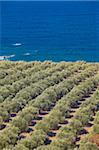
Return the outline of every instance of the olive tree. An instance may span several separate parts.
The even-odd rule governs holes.
[[[14,145],[16,143],[18,134],[19,132],[18,128],[13,126],[8,127],[10,128],[3,129],[5,130],[1,133],[3,134],[0,134],[0,149],[2,149],[10,145]]]
[[[21,131],[19,132],[25,131],[28,126],[28,123],[24,118],[20,117],[16,117],[16,119],[15,117],[11,123],[13,126],[18,127],[18,129]]]
[[[32,149],[36,148],[41,145],[44,145],[45,139],[46,141],[47,135],[45,134],[46,133],[41,130],[35,130],[31,136],[27,138],[20,141],[19,143],[24,145],[24,146],[30,150],[34,150]]]

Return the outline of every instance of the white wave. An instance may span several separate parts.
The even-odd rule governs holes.
[[[23,54],[27,56],[31,54],[29,53],[25,53],[26,54]]]
[[[4,60],[4,56],[0,56],[0,60]]]
[[[15,57],[15,55],[10,55],[8,56],[0,56],[0,60],[5,60],[9,58]]]
[[[15,46],[21,46],[23,44],[19,43],[15,43],[11,45]]]
[[[14,53],[13,55],[5,56],[6,58],[10,58],[15,57]]]

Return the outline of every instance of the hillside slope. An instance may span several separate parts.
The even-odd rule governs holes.
[[[23,61],[16,62],[4,61],[0,61],[0,150],[64,150],[99,150],[99,63],[87,63],[82,61],[74,62],[61,62],[57,63],[49,61],[41,62],[36,61],[34,62],[21,62]]]

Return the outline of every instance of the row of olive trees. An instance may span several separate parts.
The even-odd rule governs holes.
[[[57,65],[56,64],[52,64],[50,66],[46,65],[48,64],[44,65],[46,63],[42,63],[42,65],[38,65],[38,67],[36,66],[33,68],[22,71],[21,74],[17,72],[15,77],[15,75],[12,75],[13,79],[13,80],[11,81],[11,76],[9,76],[9,79],[8,77],[6,81],[4,78],[5,85],[3,82],[3,80],[1,80],[1,84],[2,84],[5,86],[0,87],[0,92],[1,94],[0,99],[1,103],[4,99],[5,101],[7,96],[7,99],[11,99],[15,96],[17,92],[23,88],[24,88],[29,85],[30,85],[31,82],[35,82],[40,79],[42,79],[47,76],[56,71],[61,71],[62,69],[66,69],[66,67],[69,68],[67,67],[74,64],[72,63],[66,63],[62,62],[58,64]],[[84,65],[86,64],[83,62],[76,62],[81,65],[83,64]],[[12,82],[14,83],[13,84],[11,83],[11,85],[8,85],[8,81],[9,82]],[[86,67],[90,65],[92,64],[87,64]],[[16,80],[16,82],[14,82],[13,81],[14,80]],[[57,66],[55,68],[55,65]],[[22,77],[21,78],[21,79],[18,78]],[[49,72],[51,73],[46,73]],[[50,68],[50,72],[49,70]],[[43,70],[45,71],[42,71]]]
[[[13,68],[17,66],[20,68],[22,65],[26,65],[28,63],[21,61],[15,61],[17,62],[9,61],[0,61],[0,69],[4,69],[5,70]],[[33,61],[33,63],[34,63],[34,62]],[[30,64],[30,63],[29,62],[29,64]]]
[[[79,85],[73,89],[71,89],[73,90],[57,102],[56,106],[54,107],[53,111],[51,111],[47,118],[44,118],[44,120],[39,122],[36,126],[37,129],[39,129],[43,127],[44,125],[44,131],[47,132],[51,129],[57,129],[59,123],[65,122],[64,121],[66,116],[67,117],[69,115],[69,111],[71,106],[75,104],[77,105],[77,102],[84,96],[89,93],[89,90],[90,92],[95,85],[96,87],[97,82],[97,78],[95,75],[95,78],[91,78],[87,81],[84,84],[84,82]],[[48,125],[49,123],[49,127],[48,129]]]
[[[57,64],[52,63],[48,65],[49,64],[42,63],[38,64],[40,63],[33,65],[33,67],[25,69],[25,67],[21,67],[23,68],[20,70],[16,68],[13,69],[13,73],[6,76],[5,75],[5,79],[4,77],[1,81],[0,79],[0,84],[1,86],[8,85],[12,84],[14,82],[24,78],[27,76],[31,75],[32,73],[40,70],[45,69],[49,67],[55,66]]]
[[[73,117],[73,119],[70,124],[61,129],[59,134],[58,135],[58,139],[57,141],[52,143],[52,145],[57,145],[58,147],[60,142],[60,146],[63,139],[65,141],[63,145],[61,146],[64,146],[64,149],[68,148],[72,148],[71,149],[75,147],[75,144],[77,136],[82,132],[80,131],[83,131],[84,126],[86,126],[91,119],[93,115],[94,111],[96,111],[98,109],[97,104],[99,104],[99,95],[97,95],[98,91],[99,90],[97,90],[92,97],[87,100],[84,102],[83,103],[81,106],[74,119]],[[81,150],[83,150],[82,148]],[[99,84],[99,81],[98,82]]]
[[[43,109],[47,109],[48,105],[47,107],[48,104],[50,108],[50,106],[52,102],[52,101],[56,101],[58,97],[59,98],[60,98],[59,95],[61,95],[61,96],[66,93],[72,88],[73,88],[75,82],[76,85],[82,76],[82,80],[84,76],[85,73],[85,76],[88,76],[88,72],[87,70],[85,71],[79,75],[77,75],[77,79],[75,81],[75,75],[72,80],[72,78],[68,80],[63,80],[65,81],[61,82],[58,84],[52,87],[50,87],[42,93],[39,97],[35,99],[34,106],[39,108],[39,110],[45,108]],[[1,113],[3,118],[7,117],[6,116],[6,112],[3,110]],[[89,75],[91,70],[91,73],[94,71],[89,69]],[[18,121],[20,120],[20,116],[19,119],[17,117],[17,121]],[[30,106],[32,104],[31,102]],[[10,117],[9,114],[8,117]],[[70,85],[71,83],[71,87]],[[56,91],[56,95],[55,93]]]
[[[15,121],[12,122],[11,125],[12,126],[16,128],[17,128],[19,134],[20,130],[21,131],[24,131],[26,128],[28,124],[29,121],[30,123],[30,120],[34,118],[38,115],[39,109],[40,109],[42,108],[37,109],[37,107],[36,100],[39,105],[39,103],[43,104],[41,103],[44,101],[39,102],[39,101],[42,97],[42,100],[44,99],[43,98],[42,96],[39,100],[36,99],[34,105],[36,107],[33,107],[33,104],[31,108],[29,105],[28,109],[26,106],[26,110],[25,108],[23,112],[22,110],[22,114],[20,111],[20,115],[17,117],[16,117]],[[72,78],[68,80],[63,82],[63,86],[65,82],[65,87],[64,85],[62,90],[61,88],[62,86],[60,83],[60,92],[58,93],[59,90],[58,85],[56,89],[57,97],[67,86],[68,88],[63,92],[67,92],[68,90],[68,93],[70,89],[74,87],[73,86],[77,85],[79,81],[83,81],[85,78],[93,75],[93,68],[92,71],[90,67],[89,71],[89,73],[87,68],[82,74],[81,72],[77,77],[76,75],[77,79],[76,80],[75,76]],[[51,99],[48,100],[52,101],[52,99],[55,99],[55,95],[54,98],[51,90],[51,92],[46,91],[45,93],[44,91],[45,97],[45,104],[46,102],[46,98],[49,98]],[[7,137],[10,135],[5,135],[5,131],[5,130],[8,130],[8,128],[6,129],[5,128],[3,133],[2,131],[2,138],[7,136]],[[47,97],[46,96],[46,94],[51,94]],[[5,143],[7,143],[6,137],[5,139]],[[10,126],[10,131],[12,132],[14,131],[11,131],[11,127]],[[16,134],[16,138],[18,135],[18,134]],[[51,96],[51,98],[49,97]],[[52,97],[51,95],[52,94]],[[17,141],[17,138],[16,139]],[[12,143],[13,145],[13,142]]]
[[[42,65],[46,67],[45,68],[48,66],[54,66],[58,64],[61,64],[59,65],[64,64],[68,64],[68,62],[55,63],[50,61],[38,62],[40,61],[28,62],[29,63],[21,61],[16,62],[6,61],[1,61],[0,64],[0,79],[2,79],[6,77],[7,76],[12,76],[10,75],[14,74],[14,76],[17,71],[21,71],[22,72],[23,70],[24,74],[28,74],[26,73],[28,72],[30,76],[30,71],[32,71],[32,69],[34,66],[38,66]]]
[[[96,111],[95,119],[94,119],[92,131],[83,139],[81,140],[80,147],[79,149],[82,150],[94,150],[92,149],[97,150],[99,149],[98,147],[99,145],[99,139],[98,141],[99,137],[99,89],[98,89],[96,94],[93,98],[93,100],[92,98],[89,104],[88,102],[85,104],[89,105],[87,107],[89,106],[89,109],[91,109],[91,116],[90,114],[91,118],[90,116],[91,120],[93,116],[93,112],[95,114],[94,112]],[[89,111],[88,109],[87,111]]]
[[[5,98],[10,99],[15,96],[15,94],[23,88],[24,88],[29,85],[30,85],[30,84],[32,81],[33,76],[36,76],[40,74],[41,70],[46,70],[44,67],[44,66],[39,65],[38,67],[36,66],[31,69],[31,77],[29,74],[29,70],[30,70],[29,68],[27,74],[23,74],[25,73],[23,72],[27,73],[26,72],[25,70],[19,73],[19,71],[17,71],[17,73],[15,75],[9,76],[5,79],[5,78],[1,80],[1,83],[5,86],[1,86],[0,88],[1,98],[1,103],[4,99],[5,100],[7,99]],[[10,81],[11,82],[13,83],[10,85],[8,85]],[[10,78],[14,77],[13,78],[13,79]]]
[[[0,63],[0,79],[2,79],[9,76],[13,74],[14,74],[14,76],[17,71],[21,71],[21,72],[25,70],[25,71],[30,69],[37,65],[37,66],[41,64],[40,62],[29,62],[31,63],[23,62],[16,62],[7,61]]]
[[[41,95],[36,98],[35,101],[31,101],[30,104],[25,107],[22,111],[18,113],[18,117],[14,118],[12,124],[22,129],[20,130],[23,131],[25,130],[27,126],[31,121],[32,119],[36,119],[34,117],[37,117],[35,116],[33,117],[33,116],[31,112],[30,112],[26,110],[31,109],[31,105],[33,109],[34,108],[37,108],[39,113],[45,110],[49,110],[50,109],[52,104],[59,100],[59,99],[70,91],[74,86],[79,84],[79,81],[84,80],[88,75],[88,71],[86,74],[86,71],[83,71],[83,73],[81,73],[72,77],[69,79],[65,80],[57,85],[50,87],[44,91]],[[22,122],[19,121],[21,120],[25,120],[28,124],[24,124],[24,122],[23,123],[25,128],[23,130],[22,127]],[[17,123],[21,122],[20,123],[20,124]],[[27,118],[28,120],[25,119]],[[76,76],[76,80],[75,78]],[[29,117],[30,116],[32,117]]]
[[[41,66],[40,64],[37,68],[37,65],[34,69],[33,67],[30,73],[29,70],[23,79],[23,77],[22,75],[22,79],[18,80],[11,85],[6,85],[0,88],[1,98],[0,97],[1,101],[1,102],[7,98],[7,100],[10,99],[12,99],[16,94],[18,92],[22,89],[28,86],[29,86],[34,83],[41,79],[43,79],[47,77],[53,75],[51,74],[57,71],[59,71],[63,69],[63,65],[64,65],[65,68],[65,69],[72,64],[65,65],[64,64],[60,66],[61,65],[56,64],[58,65],[52,67],[50,66],[48,67],[47,65],[47,67],[43,65]],[[23,72],[21,73],[23,74]],[[30,74],[31,72],[31,76]],[[11,81],[10,79],[9,81]]]
[[[77,87],[74,88],[71,92],[67,94],[67,96],[63,98],[59,101],[58,102],[54,108],[49,114],[47,117],[46,117],[41,121],[37,123],[35,127],[37,130],[38,131],[42,131],[47,134],[50,130],[55,129],[57,129],[58,124],[63,122],[68,113],[67,111],[70,109],[70,100],[72,105],[73,101],[77,101],[78,99],[78,101],[85,95],[86,95],[87,91],[88,93],[90,88],[90,91],[95,85],[96,87],[97,81],[98,80],[96,76],[94,77],[96,78],[91,78],[87,81],[84,83],[83,83]],[[71,146],[72,139],[73,141],[76,136],[76,132],[74,131],[70,136],[69,132],[71,129],[71,127],[67,128],[67,133],[69,133],[65,136],[67,137],[64,141],[64,145],[62,142],[62,146]],[[38,146],[38,142],[36,146],[33,146],[31,142],[30,142],[34,136],[34,131],[31,136],[29,137],[31,138],[27,138],[20,141],[19,144],[22,144],[29,149],[32,150],[32,149],[37,147]],[[57,144],[57,142],[53,144],[55,145],[59,144],[59,140]],[[74,135],[73,137],[71,136]],[[38,139],[39,141],[39,136]],[[35,138],[34,141],[36,140]],[[67,143],[66,141],[67,138]],[[61,147],[61,142],[60,145]],[[82,92],[83,90],[83,94]],[[46,139],[46,136],[45,137]]]
[[[70,91],[74,86],[79,84],[79,82],[83,82],[86,78],[91,76],[93,75],[93,71],[92,67],[90,68],[88,68],[82,71],[80,72],[82,73],[76,74],[73,76],[72,76],[66,80],[64,80],[58,84],[51,87],[50,87],[43,92],[40,96],[36,98],[35,102],[31,101],[29,102],[30,106],[32,105],[39,108],[41,111],[44,110],[42,111],[46,110],[50,110],[52,104],[55,104],[58,100],[69,92],[70,92]]]
[[[85,78],[90,76],[93,75],[93,69],[94,68],[90,67],[88,68],[79,74],[67,80],[63,80],[63,82],[61,82],[58,84],[52,87],[50,87],[43,92],[40,96],[35,99],[35,103],[33,100],[33,106],[40,108],[39,109],[39,110],[43,109],[41,110],[45,110],[51,107],[51,103],[54,102],[61,97],[70,91],[73,87],[73,86],[78,84],[79,82],[84,80]],[[5,117],[9,118],[11,116],[7,115],[6,117],[6,112],[4,111],[4,107],[3,110],[1,113],[3,118],[5,119]],[[32,105],[32,101],[31,100],[30,105]],[[10,106],[11,108],[11,104],[10,102]],[[6,109],[6,106],[5,107]],[[7,107],[8,109],[8,106]]]
[[[67,70],[63,70],[60,74],[60,72],[57,72],[53,74],[52,75],[51,77],[47,77],[45,80],[41,80],[36,83],[32,84],[19,92],[16,94],[15,98],[14,98],[10,100],[4,101],[0,106],[1,106],[0,108],[0,112],[1,116],[5,119],[9,117],[9,113],[13,112],[14,111],[16,112],[23,108],[28,102],[36,97],[41,94],[44,90],[50,86],[54,85],[60,82],[65,78],[71,75],[76,71],[77,71],[78,66],[79,66],[81,65],[76,65],[76,67],[74,67],[70,70],[68,72],[68,68]]]
[[[43,79],[47,77],[52,75],[52,73],[55,73],[57,71],[62,71],[62,70],[67,68],[71,66],[73,64],[69,64],[59,63],[61,64],[57,64],[57,65],[52,67],[52,65],[48,67],[47,65],[47,67],[45,66],[44,65],[33,68],[29,74],[29,70],[25,78],[22,77],[22,79],[18,80],[11,85],[6,85],[0,88],[1,98],[1,103],[4,100],[6,100],[13,98],[16,94],[18,92],[22,89],[28,86],[29,86],[34,83],[41,79]],[[22,73],[23,75],[23,72]],[[7,96],[7,99],[6,98]]]

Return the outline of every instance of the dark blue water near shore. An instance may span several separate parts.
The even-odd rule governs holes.
[[[99,61],[99,2],[32,2],[8,2],[0,2],[1,7],[2,11],[1,30],[0,54],[1,55],[15,55],[15,57],[12,57],[11,60],[24,60],[28,61],[35,60],[48,60],[59,61],[63,60],[70,61],[82,60],[91,61]],[[16,46],[12,44],[20,43],[23,45]]]

